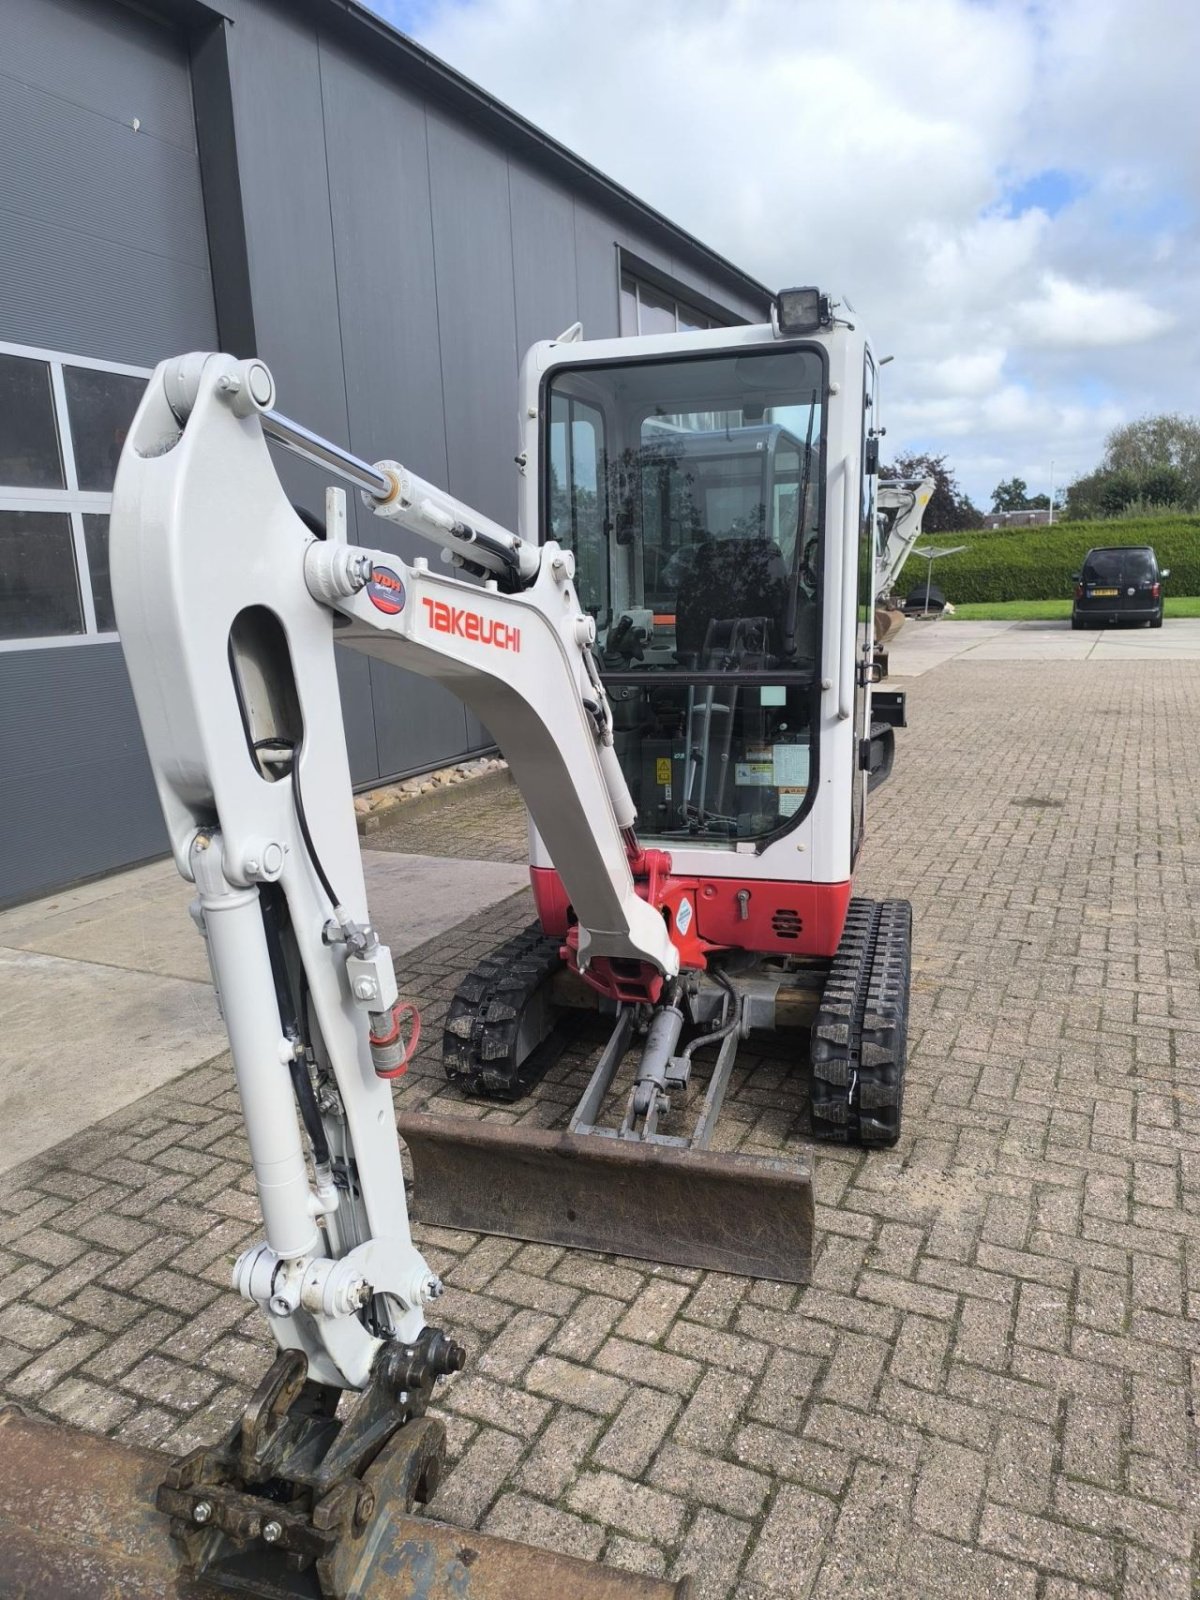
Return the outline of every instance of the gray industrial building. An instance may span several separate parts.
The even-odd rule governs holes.
[[[500,521],[516,517],[516,375],[525,348],[581,319],[588,337],[765,318],[769,293],[759,284],[350,0],[4,0],[0,82],[0,904],[161,854],[166,842],[127,682],[107,581],[107,515],[117,454],[147,371],[165,355],[213,347],[265,358],[276,375],[281,409],[370,460],[393,455]],[[440,687],[357,655],[340,663],[352,770],[359,787],[444,764],[488,746],[487,731]],[[320,510],[324,483],[293,457],[280,466],[294,500]],[[369,541],[412,556],[407,537],[370,518]]]

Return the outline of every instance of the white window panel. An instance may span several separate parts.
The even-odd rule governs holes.
[[[4,374],[4,357],[18,358],[8,366],[10,412],[7,425],[2,410],[5,393],[0,383],[0,651],[70,645],[117,638],[108,576],[107,543],[112,483],[124,436],[149,374],[148,369],[0,341],[0,374]],[[42,411],[43,380],[48,388],[48,406]]]

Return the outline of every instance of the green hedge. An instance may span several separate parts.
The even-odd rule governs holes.
[[[1063,523],[1047,526],[968,531],[921,539],[918,547],[966,545],[965,551],[933,562],[933,581],[950,602],[970,603],[1070,598],[1073,576],[1091,547],[1117,545],[1152,545],[1161,566],[1171,569],[1166,591],[1173,595],[1200,595],[1200,516]],[[894,588],[903,597],[926,581],[927,562],[911,554]]]

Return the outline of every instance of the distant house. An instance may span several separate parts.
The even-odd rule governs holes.
[[[1049,509],[1033,509],[988,513],[984,515],[983,526],[988,529],[1011,527],[1034,526],[1047,525],[1051,519]]]

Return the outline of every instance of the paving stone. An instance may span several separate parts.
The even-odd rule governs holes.
[[[86,1363],[85,1372],[101,1381],[110,1382],[118,1378],[147,1353],[168,1344],[181,1325],[180,1319],[173,1313],[156,1310],[144,1312],[120,1335],[107,1341],[96,1339],[97,1351]]]
[[[549,1353],[579,1362],[588,1362],[608,1337],[622,1309],[622,1302],[610,1296],[597,1294],[585,1294],[562,1321],[549,1346]]]
[[[632,1389],[593,1453],[596,1465],[638,1478],[646,1469],[683,1404],[677,1396],[641,1388]]]
[[[689,1526],[670,1574],[674,1580],[691,1575],[694,1600],[723,1600],[736,1593],[738,1571],[752,1530],[748,1525],[713,1509],[701,1507]]]
[[[775,1496],[757,1542],[744,1570],[746,1578],[771,1592],[800,1596],[819,1568],[822,1559],[824,1542],[837,1519],[837,1509],[832,1502],[796,1485],[783,1484]]]
[[[62,1337],[52,1346],[19,1370],[8,1382],[7,1387],[18,1399],[38,1399],[53,1388],[89,1357],[103,1343],[103,1335],[94,1330],[84,1330]]]
[[[600,1419],[579,1410],[563,1408],[552,1416],[517,1473],[516,1480],[520,1486],[547,1500],[557,1500],[576,1474],[581,1463],[587,1456],[603,1425]]]
[[[122,1385],[134,1394],[180,1411],[192,1412],[210,1397],[217,1384],[216,1376],[202,1373],[159,1355],[153,1355],[146,1358],[122,1377]]]
[[[923,1453],[914,1502],[914,1520],[927,1530],[970,1543],[974,1533],[988,1468],[985,1454],[939,1440],[929,1440]]]
[[[840,1507],[827,1554],[813,1592],[820,1597],[906,1592],[896,1585],[897,1556],[912,1533],[908,1510],[912,1493],[912,1480],[909,1475],[861,1461],[855,1468],[852,1481]]]
[[[661,1342],[691,1291],[686,1285],[658,1280],[649,1282],[641,1291],[617,1325],[616,1331],[622,1338],[653,1343]]]
[[[770,1479],[763,1474],[672,1444],[666,1444],[656,1457],[650,1472],[650,1482],[690,1501],[696,1501],[747,1519],[752,1519],[760,1512],[770,1490]]]
[[[504,1382],[514,1382],[526,1368],[559,1325],[556,1318],[537,1311],[521,1310],[511,1317],[476,1363],[476,1369]]]
[[[71,1328],[71,1323],[65,1318],[28,1302],[16,1301],[0,1310],[0,1338],[14,1341],[30,1350],[39,1350],[52,1343]]]
[[[754,1394],[748,1410],[750,1417],[781,1427],[796,1427],[812,1402],[821,1368],[819,1358],[779,1349],[772,1356]]]
[[[674,1436],[678,1442],[694,1448],[714,1453],[722,1451],[741,1416],[748,1396],[753,1386],[750,1378],[721,1371],[709,1371],[704,1374],[688,1402],[674,1430]]]
[[[750,1287],[749,1280],[722,1273],[709,1272],[685,1305],[683,1314],[690,1320],[718,1328],[727,1327]]]
[[[991,1449],[987,1496],[993,1501],[1032,1512],[1043,1512],[1050,1502],[1056,1443],[1055,1430],[1027,1421],[1005,1418],[1000,1423]]]
[[[601,1347],[595,1358],[596,1366],[603,1371],[683,1395],[691,1394],[703,1370],[698,1362],[660,1350],[647,1348],[614,1337]]]
[[[1157,1505],[1151,1505],[1128,1496],[1062,1478],[1055,1484],[1054,1507],[1058,1515],[1073,1526],[1108,1533],[1118,1532],[1138,1543],[1185,1561],[1191,1556],[1196,1527],[1194,1519],[1180,1517]]]
[[[483,1530],[496,1536],[547,1548],[585,1560],[596,1560],[605,1542],[604,1530],[593,1523],[519,1494],[508,1492],[501,1496],[483,1521]]]
[[[1037,1564],[1040,1568],[1111,1588],[1116,1580],[1117,1566],[1116,1551],[1112,1542],[1065,1527],[1061,1524],[1003,1507],[985,1504],[979,1540],[985,1546],[1017,1558]]]
[[[823,1399],[867,1410],[871,1409],[876,1389],[890,1353],[890,1346],[883,1340],[850,1333],[843,1333],[821,1381],[820,1392]]]
[[[665,1339],[665,1347],[672,1352],[691,1357],[709,1364],[753,1375],[761,1371],[768,1357],[768,1347],[738,1334],[727,1333],[678,1319],[671,1328]]]
[[[921,1436],[915,1429],[828,1404],[820,1404],[811,1411],[804,1428],[806,1436],[874,1461],[910,1468],[915,1467],[920,1453]]]
[[[428,1506],[429,1515],[467,1528],[475,1528],[524,1454],[525,1444],[511,1434],[488,1428],[478,1433],[452,1472],[443,1481]]]
[[[466,1372],[439,1392],[439,1403],[483,1422],[513,1433],[524,1439],[530,1439],[538,1433],[550,1409],[546,1400],[500,1384],[486,1377]]]
[[[566,1500],[571,1509],[607,1526],[635,1536],[668,1543],[674,1542],[680,1535],[686,1515],[685,1504],[681,1499],[608,1472],[585,1471],[567,1491]]]
[[[627,1392],[627,1384],[615,1377],[553,1357],[541,1357],[533,1363],[525,1379],[526,1386],[532,1391],[600,1415],[610,1415],[618,1409]]]
[[[850,1473],[853,1458],[848,1452],[756,1423],[750,1423],[740,1429],[732,1444],[732,1453],[737,1460],[773,1475],[806,1484],[821,1494],[838,1497]]]
[[[126,1419],[135,1410],[136,1400],[77,1377],[69,1377],[50,1390],[41,1400],[41,1408],[68,1424],[96,1432],[108,1432]]]
[[[1174,1560],[1159,1553],[1144,1550],[1131,1546],[1126,1550],[1123,1600],[1195,1600],[1194,1564]]]
[[[912,1386],[932,1390],[940,1389],[944,1381],[947,1355],[955,1330],[944,1323],[911,1312],[903,1320],[896,1342],[890,1349],[889,1372],[892,1377]]]

